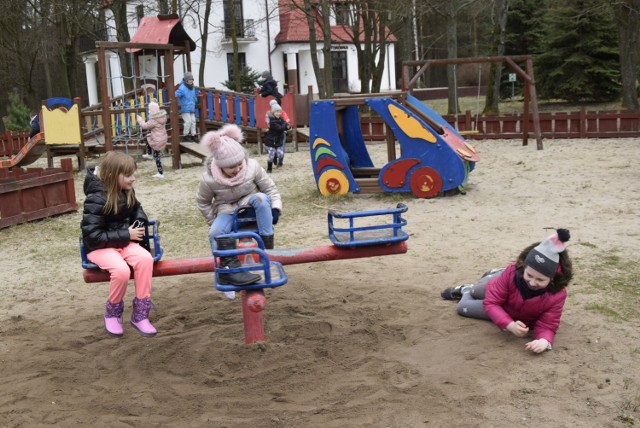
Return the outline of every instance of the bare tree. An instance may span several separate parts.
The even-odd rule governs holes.
[[[510,5],[510,0],[493,0],[492,5],[492,22],[493,20],[492,32],[493,40],[491,54],[499,56],[504,55],[505,47],[505,33],[507,22],[508,12]],[[500,84],[503,66],[502,62],[492,62],[490,67],[487,92],[483,114],[499,114],[500,88]],[[482,83],[478,82],[479,86]]]
[[[358,0],[351,3],[350,24],[347,28],[348,41],[354,45],[357,53],[358,63],[358,74],[361,84],[361,93],[379,92],[386,60],[388,42],[391,34],[388,28],[389,20],[389,12],[388,3],[383,0]]]
[[[612,5],[614,9],[618,25],[618,29],[620,60],[621,73],[623,92],[622,106],[627,109],[632,110],[636,110],[640,109],[640,105],[638,101],[638,96],[637,81],[640,70],[640,55],[639,51],[640,41],[640,27],[638,24],[640,21],[640,0],[615,0]]]
[[[446,36],[447,58],[458,58],[458,30],[457,32],[458,17],[463,10],[474,3],[479,0],[433,0],[427,2],[431,10],[446,21]],[[457,114],[459,110],[456,87],[456,77],[455,73],[456,69],[455,65],[447,65],[447,82],[449,90],[448,95],[448,114]]]
[[[200,57],[201,59],[199,67],[199,82],[204,85],[204,78],[206,62],[207,55],[206,55],[208,43],[208,38],[209,34],[208,29],[208,23],[211,15],[212,7],[212,0],[205,0],[205,9],[204,13],[203,20],[204,25],[200,25],[201,31],[201,41],[200,45],[201,53]]]
[[[128,27],[129,18],[127,12],[127,0],[111,0],[111,9],[113,13],[116,28],[117,40],[120,42],[130,42],[130,37]],[[120,65],[123,76],[133,76],[133,71],[131,65],[127,59],[125,49],[119,49],[118,53],[120,61]],[[133,89],[133,79],[128,79],[123,79],[125,87],[125,91],[129,91]]]
[[[309,33],[309,41],[312,66],[318,87],[319,97],[324,99],[333,97],[333,86],[332,63],[331,49],[332,43],[330,26],[331,6],[327,0],[302,0],[302,4],[297,0],[292,0],[289,6],[290,10],[281,12],[293,12],[294,8],[303,11]],[[318,50],[318,41],[317,26],[321,31],[322,50]],[[324,69],[320,67],[320,62],[317,57],[320,51],[323,56]]]

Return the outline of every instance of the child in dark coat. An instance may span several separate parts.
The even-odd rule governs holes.
[[[150,297],[153,267],[153,259],[150,253],[140,245],[145,235],[144,225],[148,223],[148,219],[140,203],[136,198],[134,189],[136,165],[132,157],[121,152],[110,151],[105,156],[99,168],[89,169],[84,182],[84,191],[86,196],[81,226],[83,245],[87,253],[87,259],[101,268],[108,271],[110,275],[110,288],[104,316],[105,329],[109,335],[119,337],[123,335],[122,316],[124,308],[124,298],[130,278],[130,268],[134,273],[135,294],[130,324],[144,336],[155,336],[157,331],[149,321],[149,312],[152,305]]]
[[[269,128],[265,139],[268,152],[267,172],[271,174],[273,163],[278,168],[282,166],[282,160],[284,156],[284,141],[285,133],[289,126],[282,116],[282,109],[280,105],[273,103],[270,114],[268,114],[268,120]]]
[[[260,90],[260,95],[264,98],[272,95],[280,106],[282,97],[278,90],[278,86],[276,80],[274,79],[269,71],[265,71],[260,75],[263,80],[262,86]]]

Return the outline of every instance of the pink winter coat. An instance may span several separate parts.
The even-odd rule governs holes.
[[[501,275],[489,281],[486,286],[486,294],[483,305],[485,311],[491,319],[503,331],[510,322],[519,320],[526,324],[529,328],[533,329],[534,339],[544,338],[552,345],[558,327],[567,295],[566,289],[562,289],[554,294],[548,292],[530,299],[524,300],[515,284],[516,265],[512,262]]]
[[[165,110],[160,110],[157,112],[152,112],[148,121],[144,121],[141,116],[137,116],[138,122],[143,130],[148,130],[150,131],[147,137],[147,140],[152,149],[158,151],[162,151],[167,146],[168,136],[165,126],[167,121],[167,116]]]

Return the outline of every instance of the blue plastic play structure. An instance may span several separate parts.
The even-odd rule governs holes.
[[[420,198],[431,198],[453,190],[464,193],[469,174],[474,168],[479,157],[474,147],[467,143],[461,135],[439,115],[423,103],[410,95],[406,95],[401,102],[387,97],[346,100],[322,100],[312,102],[310,118],[310,152],[313,171],[319,191],[325,196],[351,193],[391,192],[404,192],[411,193]],[[387,140],[389,160],[381,169],[375,167],[367,150],[361,129],[360,115],[365,108],[380,117],[395,137],[395,141]],[[396,158],[396,140],[400,147],[400,156]]]

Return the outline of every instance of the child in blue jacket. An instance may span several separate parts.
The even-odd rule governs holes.
[[[196,130],[196,116],[195,114],[197,106],[199,91],[194,85],[194,78],[192,72],[186,72],[178,88],[175,93],[180,109],[180,113],[183,120],[183,141],[199,142]]]

